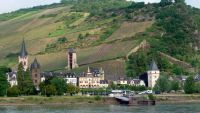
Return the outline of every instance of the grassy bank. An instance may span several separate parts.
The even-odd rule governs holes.
[[[162,103],[160,104],[165,103],[189,103],[198,102],[199,104],[200,100],[200,94],[166,94],[162,95],[156,95],[156,99],[157,103]]]
[[[55,96],[51,97],[35,96],[23,96],[19,97],[1,97],[0,100],[0,106],[9,105],[53,105],[86,105],[99,104],[97,105],[106,104],[108,105],[113,104],[118,104],[118,103],[115,98],[105,97],[89,96],[91,97],[83,96]],[[174,103],[199,103],[200,101],[200,95],[194,95],[176,94],[168,94],[166,95],[155,95],[156,97],[156,102],[157,104]]]
[[[116,104],[116,103],[115,99],[106,97],[101,97],[93,96],[89,97],[83,96],[56,96],[52,97],[34,96],[24,96],[20,97],[1,97],[0,100],[0,105],[40,105],[38,104],[45,105],[57,104],[66,105],[77,105],[94,104]]]

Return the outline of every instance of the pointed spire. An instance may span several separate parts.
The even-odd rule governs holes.
[[[90,73],[90,67],[88,65],[88,69],[87,73]]]
[[[39,69],[40,68],[40,64],[38,62],[36,58],[35,58],[32,64],[31,65],[31,70],[34,69]]]
[[[153,59],[152,62],[150,66],[150,70],[159,70],[157,65],[155,61]]]
[[[20,56],[22,58],[26,57],[28,55],[28,51],[27,53],[25,42],[24,39],[23,39],[21,47]]]

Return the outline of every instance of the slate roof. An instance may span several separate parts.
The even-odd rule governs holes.
[[[157,65],[155,61],[153,59],[152,62],[150,66],[150,70],[159,70]]]
[[[75,49],[73,48],[69,48],[68,51],[70,53],[76,53]]]
[[[18,55],[22,58],[26,57],[28,54],[27,50],[26,49],[25,41],[23,40],[21,47],[20,55]]]
[[[100,80],[100,84],[108,84],[108,81],[106,80]]]
[[[34,69],[40,69],[40,67],[41,67],[36,58],[35,58],[32,64],[31,65],[31,70]]]

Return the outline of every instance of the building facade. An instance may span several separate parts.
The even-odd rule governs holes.
[[[88,66],[88,69],[86,73],[81,74],[81,75],[78,79],[78,84],[80,88],[99,88],[108,86],[108,83],[104,81],[103,82],[104,74],[105,73],[100,73],[100,72],[104,72],[102,68],[101,70],[102,71],[93,71],[91,72],[90,68]]]
[[[21,49],[18,59],[19,57],[19,63],[22,63],[23,67],[25,71],[28,69],[28,53],[26,49],[25,41],[23,40],[21,47]]]
[[[31,65],[30,69],[31,73],[31,77],[34,85],[37,91],[38,90],[40,89],[39,86],[41,82],[41,67],[36,58],[35,58],[32,64]]]
[[[148,87],[150,88],[154,88],[155,85],[160,76],[160,72],[157,66],[157,65],[154,60],[153,60],[151,64],[150,69],[147,73],[148,75]]]
[[[7,80],[9,83],[11,87],[16,86],[18,85],[17,78],[17,72],[10,72],[8,73],[7,74]]]
[[[129,85],[140,86],[145,86],[145,82],[143,80],[137,79],[133,79],[132,81],[131,79]]]
[[[71,48],[71,49],[68,50],[68,69],[71,70],[78,67],[77,61],[77,57],[76,52],[75,50]]]

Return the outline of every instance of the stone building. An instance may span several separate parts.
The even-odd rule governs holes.
[[[68,50],[68,69],[71,70],[78,67],[77,61],[77,57],[76,52],[75,50],[71,48],[71,49]]]
[[[157,65],[154,60],[153,60],[150,66],[150,70],[147,72],[148,78],[148,87],[153,88],[155,86],[156,82],[159,78],[160,76],[160,72],[157,66]]]
[[[30,69],[31,73],[31,77],[34,85],[36,88],[36,90],[39,90],[39,86],[41,82],[41,67],[36,58],[35,58],[32,64],[31,65]]]
[[[78,79],[78,84],[80,88],[100,88],[106,86],[108,86],[108,82],[104,81],[104,72],[103,69],[102,69],[98,71],[96,70],[98,69],[96,69],[92,71],[91,70],[88,66],[88,69],[86,73],[81,74],[80,78],[79,76]],[[101,73],[102,71],[103,73]]]
[[[21,50],[19,56],[19,63],[22,63],[23,67],[25,71],[28,69],[28,53],[26,49],[25,41],[23,40],[21,47]]]

